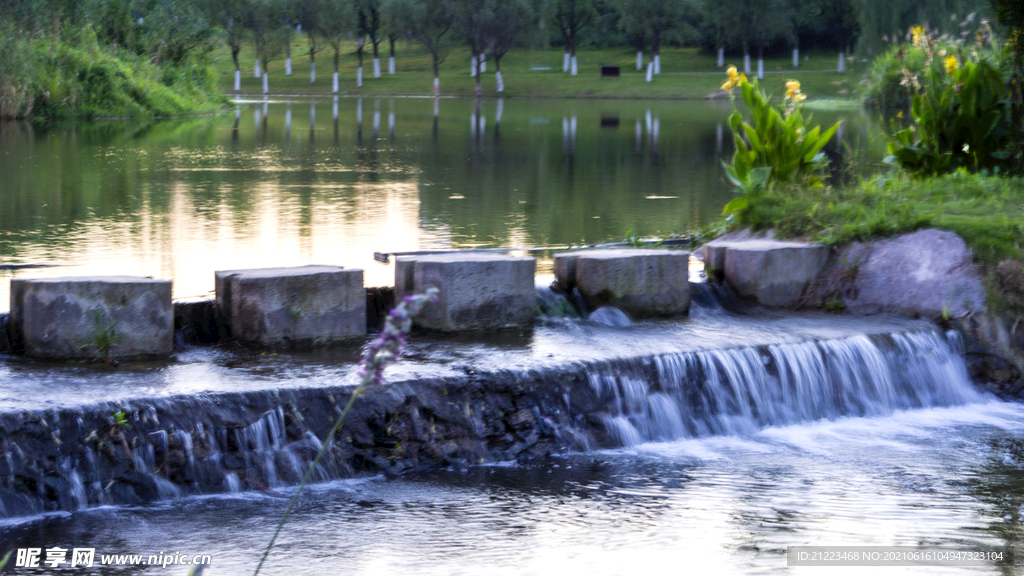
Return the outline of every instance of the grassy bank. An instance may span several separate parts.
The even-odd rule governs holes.
[[[0,67],[0,118],[24,118],[35,119],[157,117],[180,116],[210,113],[220,109],[229,101],[218,89],[214,70],[208,65],[189,60],[176,65],[157,65],[148,58],[121,50],[99,45],[94,36],[83,33],[81,38],[71,41],[44,38],[22,39],[6,36],[0,39],[0,50],[5,55]]]
[[[972,249],[988,280],[990,309],[1016,317],[1024,315],[1024,179],[955,173],[947,176],[925,179],[910,179],[904,176],[882,176],[848,187],[813,189],[776,190],[749,199],[749,207],[738,214],[736,225],[758,229],[774,228],[782,237],[801,237],[830,244],[840,244],[893,235],[929,227],[951,230],[961,236]]]
[[[645,72],[636,70],[636,52],[629,48],[593,49],[578,52],[579,74],[576,78],[561,72],[563,53],[561,48],[541,50],[517,49],[505,56],[501,61],[506,97],[556,97],[701,99],[718,91],[725,78],[724,69],[716,67],[714,56],[693,48],[664,48],[661,57],[662,74],[650,83],[645,82]],[[416,45],[402,42],[396,52],[396,75],[387,74],[387,44],[381,44],[381,78],[372,78],[372,50],[364,50],[363,87],[356,88],[357,59],[354,43],[345,47],[339,61],[340,93],[346,95],[393,95],[432,96],[432,75],[430,56]],[[832,53],[813,53],[794,71],[790,57],[770,58],[765,61],[765,89],[781,91],[782,79],[798,78],[811,98],[855,98],[864,63],[854,59],[848,65],[850,71],[844,74],[835,73],[837,55]],[[301,38],[292,45],[293,75],[286,76],[284,55],[272,61],[269,67],[269,91],[274,94],[330,95],[334,52],[329,48],[316,55],[317,82],[310,84],[308,49]],[[469,49],[454,50],[441,66],[440,77],[442,96],[471,96],[475,94],[475,80],[469,76]],[[257,94],[262,92],[262,81],[254,77],[255,50],[247,46],[241,52],[242,94]],[[234,66],[229,51],[224,48],[217,52],[215,64],[220,88],[226,93],[233,94]],[[481,80],[484,96],[497,96],[494,62],[490,59]],[[600,78],[601,65],[619,65],[622,71],[621,78]],[[726,63],[742,67],[742,56],[730,55]]]

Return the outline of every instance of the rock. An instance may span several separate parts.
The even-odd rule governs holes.
[[[602,306],[589,315],[588,320],[592,322],[612,327],[625,327],[630,326],[632,322],[626,313],[616,308],[609,306]]]
[[[765,306],[781,308],[795,307],[807,286],[819,275],[828,257],[828,249],[822,245],[764,239],[713,241],[703,247],[705,264],[709,277],[717,276],[723,279],[739,296],[753,299]]]
[[[604,306],[613,306],[636,318],[666,316],[685,313],[690,306],[689,267],[689,252],[680,250],[640,249],[603,249],[556,254],[554,267],[558,284],[568,289],[577,288],[582,295],[588,308],[594,309]]]
[[[63,277],[39,279],[12,279],[11,284],[11,328],[26,354],[32,357],[53,359],[130,358],[165,356],[173,352],[174,334],[174,319],[171,299],[172,281],[140,277],[112,277]]]
[[[428,329],[450,332],[531,327],[535,317],[536,291],[534,282],[536,262],[533,257],[517,257],[495,254],[465,253],[451,253],[397,258],[395,271],[396,299],[434,287],[439,289],[438,301],[428,304],[415,320],[416,325]]]
[[[215,275],[218,313],[233,339],[260,347],[306,348],[338,342],[366,335],[366,293],[363,286],[363,271],[356,269],[347,270],[332,266],[302,266],[298,267],[219,271]]]
[[[894,313],[917,317],[926,317],[934,319],[954,318],[973,312],[984,312],[986,299],[981,275],[965,242],[953,232],[927,229],[885,240],[874,241],[867,244],[855,243],[841,251],[833,274],[845,274],[851,289],[843,291],[842,301],[848,311],[857,314]]]

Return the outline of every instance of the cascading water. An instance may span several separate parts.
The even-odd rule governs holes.
[[[609,411],[603,418],[611,443],[626,446],[640,442],[715,435],[749,435],[762,428],[826,418],[885,415],[901,409],[958,405],[980,400],[981,396],[972,386],[960,353],[958,333],[915,332],[871,337],[862,335],[833,340],[655,356],[656,381],[621,372],[596,371],[589,374],[591,387],[608,403]]]

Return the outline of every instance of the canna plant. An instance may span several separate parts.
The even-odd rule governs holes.
[[[903,127],[894,118],[888,145],[889,163],[897,163],[909,172],[919,175],[933,175],[951,172],[963,168],[969,171],[1000,171],[1009,168],[1014,127],[1009,74],[1003,70],[1009,53],[995,44],[986,25],[978,34],[977,44],[966,52],[962,46],[943,47],[920,27],[912,29],[913,47],[923,51],[926,59],[924,70],[919,74],[914,74],[904,68],[904,84],[914,91],[910,111],[913,122]],[[991,50],[984,48],[986,43],[992,43]]]
[[[748,195],[756,195],[775,185],[820,186],[829,161],[821,150],[827,144],[838,128],[839,122],[822,132],[819,125],[807,130],[811,117],[804,119],[801,102],[807,97],[801,92],[799,81],[791,80],[786,83],[786,94],[782,106],[773,105],[770,97],[759,90],[757,80],[751,83],[733,67],[727,69],[728,80],[722,87],[732,95],[732,90],[738,86],[750,116],[749,123],[735,108],[728,119],[736,149],[731,164],[723,162],[727,175],[732,183]],[[725,209],[725,214],[748,207],[747,196],[742,196],[730,202]]]

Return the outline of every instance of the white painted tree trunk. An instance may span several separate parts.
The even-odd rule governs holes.
[[[497,84],[497,92],[502,93],[504,90],[504,85],[503,81],[502,74],[499,70],[496,74]]]
[[[261,110],[257,107],[254,112],[254,121],[256,129],[258,129],[262,121]]]
[[[310,83],[315,83],[316,79],[316,71],[315,62],[311,62],[310,67]]]
[[[799,66],[799,48],[794,48],[792,54],[792,64],[794,68],[800,67]]]
[[[643,68],[643,51],[641,50],[637,52],[636,65],[636,69],[638,70],[642,70]]]
[[[578,68],[577,57],[572,55],[571,60],[571,70],[570,74],[575,77],[578,73]]]
[[[380,119],[380,111],[375,109],[373,117],[373,130],[374,140],[378,137],[379,133]]]
[[[763,58],[759,57],[757,63],[757,76],[760,81],[764,78],[764,63]]]
[[[568,51],[567,50],[564,54],[563,63],[563,72],[568,72],[570,67],[570,55]]]
[[[254,67],[254,78],[259,78],[263,75],[261,75],[260,64],[259,60],[257,60]]]
[[[435,97],[434,102],[433,110],[433,114],[434,118],[437,118],[439,114],[439,97]],[[435,80],[436,82],[436,77]]]
[[[333,97],[332,108],[333,120],[337,120],[339,116],[338,108],[339,100],[337,96]]]
[[[839,52],[838,66],[838,70],[836,70],[840,73],[846,73],[846,68],[845,62],[846,60],[845,55],[845,51],[843,50]]]
[[[503,111],[503,99],[499,99],[497,103],[496,112],[496,124],[500,123],[502,119]]]
[[[653,60],[652,62],[648,64],[646,74],[645,81],[648,82],[652,82],[653,78]]]
[[[471,113],[470,118],[470,124],[471,136],[474,140],[476,138],[478,129],[478,118],[476,114]]]
[[[269,91],[268,74],[265,71],[263,74],[263,93],[268,95]]]
[[[310,128],[313,129],[315,125],[315,117],[316,115],[315,102],[311,100],[310,105]]]
[[[332,93],[338,93],[339,89],[339,74],[337,71],[333,73],[332,84]]]
[[[722,123],[718,123],[716,126],[716,149],[717,153],[721,154],[723,150],[723,130]]]
[[[362,97],[357,98],[357,105],[356,114],[357,124],[360,125],[362,124]]]
[[[392,56],[389,57],[388,69],[388,73],[392,75],[395,74],[395,58]]]
[[[394,112],[389,112],[388,119],[389,138],[393,139],[394,135],[395,120],[395,116]]]
[[[241,70],[236,69],[235,73],[234,82],[234,91],[240,91],[241,77]]]
[[[379,58],[375,57],[373,60],[373,68],[374,78],[381,78],[380,65]]]
[[[235,115],[235,119],[237,122],[240,118],[241,113],[240,106],[236,106]]]
[[[361,87],[362,85],[362,66],[357,67],[357,87]]]
[[[479,73],[485,73],[487,69],[486,58],[486,54],[482,52],[479,56]]]
[[[641,122],[638,118],[636,121],[635,128],[636,146],[636,150],[638,153],[641,151],[642,139],[642,131]]]
[[[748,52],[747,54],[744,54],[744,73],[747,74],[751,74],[750,60],[750,56]]]
[[[470,76],[475,77],[478,73],[478,60],[476,56],[471,56],[471,63]]]
[[[721,67],[725,65],[724,47],[719,47],[718,50],[717,67]]]
[[[435,91],[435,96],[439,96],[440,92],[439,85],[439,78],[435,76],[433,83],[434,93]],[[435,99],[435,117],[437,114],[437,102]]]
[[[292,117],[292,112],[290,106],[286,111],[285,119],[286,129],[286,133],[290,134]]]
[[[485,134],[486,124],[486,118],[481,115],[479,122],[479,132],[478,137],[482,140]]]
[[[285,71],[286,75],[292,75],[292,62],[290,57],[287,57],[285,63]]]
[[[660,55],[654,55],[653,59],[654,61],[654,74],[661,74],[660,61]]]

